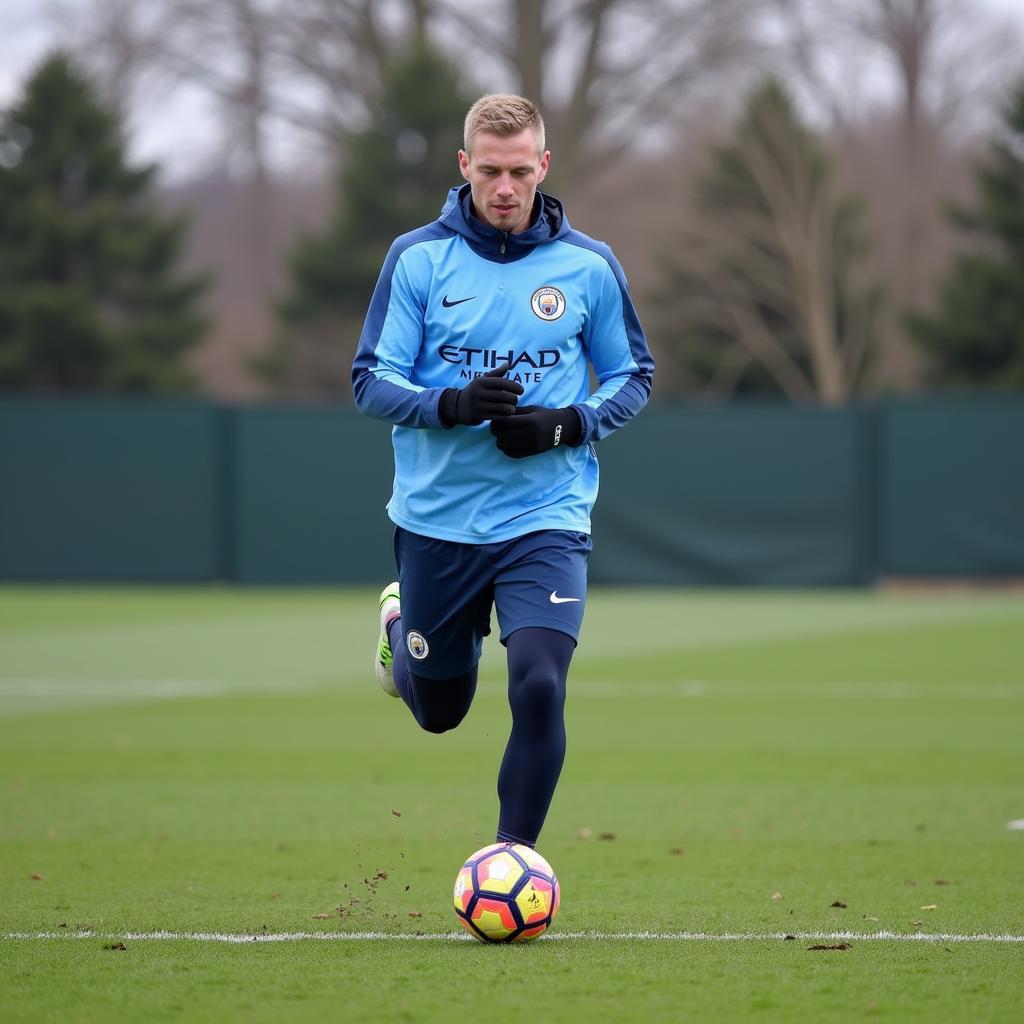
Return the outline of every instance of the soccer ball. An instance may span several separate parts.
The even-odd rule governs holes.
[[[558,911],[560,897],[558,881],[549,863],[532,848],[520,844],[496,843],[482,849],[470,856],[457,874],[454,891],[455,911],[464,928],[481,941],[498,943],[529,941],[539,936],[549,927]]]

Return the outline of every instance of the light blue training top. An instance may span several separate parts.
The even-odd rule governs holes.
[[[353,388],[360,411],[393,423],[395,479],[388,511],[394,523],[417,534],[464,543],[493,543],[547,528],[590,533],[590,514],[598,491],[598,461],[592,444],[627,422],[645,405],[650,393],[654,365],[622,271],[609,247],[571,228],[558,199],[538,192],[533,225],[518,235],[496,230],[472,214],[469,185],[451,189],[438,221],[399,237],[390,249],[371,300],[353,366]],[[506,361],[512,364],[507,376],[525,387],[519,406],[573,407],[582,419],[582,443],[521,459],[508,458],[497,447],[488,425],[444,427],[439,418],[439,401],[444,389],[464,387],[472,378]],[[590,394],[587,363],[592,366],[598,387]]]

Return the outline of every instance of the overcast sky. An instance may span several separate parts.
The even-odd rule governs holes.
[[[175,177],[194,172],[204,164],[215,162],[221,147],[219,127],[210,101],[197,90],[181,88],[168,95],[148,96],[143,101],[148,117],[132,127],[130,137],[132,157],[137,160],[159,162],[167,176]],[[92,0],[0,0],[0,110],[8,105],[19,95],[27,75],[45,52],[57,42],[53,7],[60,5],[69,10],[87,8]],[[963,6],[1004,16],[1017,24],[1024,39],[1024,0],[962,0]],[[294,157],[294,146],[304,144],[300,138],[290,138],[284,143]],[[292,159],[293,166],[302,162]]]

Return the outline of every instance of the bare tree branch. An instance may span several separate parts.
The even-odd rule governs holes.
[[[639,135],[652,136],[679,119],[694,85],[725,69],[736,70],[740,54],[749,54],[753,45],[750,32],[756,11],[766,0],[525,0],[478,7],[467,0],[435,0],[435,15],[446,22],[458,15],[465,43],[459,61],[487,69],[487,88],[499,73],[517,90],[539,101],[558,141],[558,169],[563,181],[572,182],[592,164],[616,159],[636,144]]]
[[[818,143],[798,122],[785,94],[777,84],[768,83],[753,97],[731,144],[720,149],[700,191],[676,261],[684,278],[700,287],[685,287],[674,305],[678,319],[697,331],[734,339],[767,371],[790,398],[817,397],[828,405],[845,401],[851,394],[870,339],[869,306],[851,271],[860,250],[849,204],[839,193]],[[730,349],[727,345],[719,353],[719,369],[710,377],[713,384],[729,378],[720,364]]]

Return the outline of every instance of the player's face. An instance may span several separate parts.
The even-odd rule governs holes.
[[[537,187],[546,175],[550,159],[550,151],[538,152],[536,136],[532,130],[526,129],[516,136],[500,136],[486,132],[478,132],[472,140],[470,152],[459,150],[460,171],[471,186],[473,204],[478,217],[500,231],[518,233],[528,228]]]

